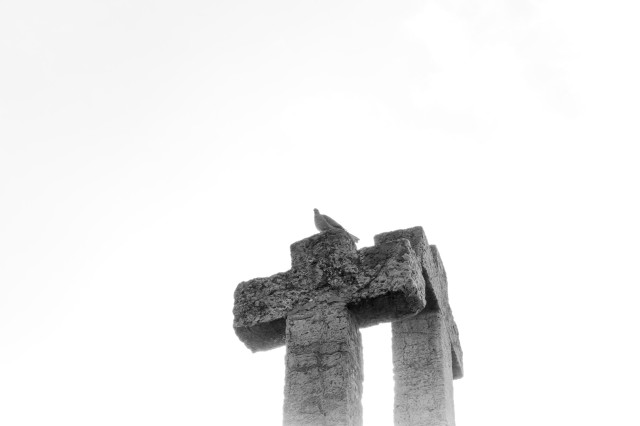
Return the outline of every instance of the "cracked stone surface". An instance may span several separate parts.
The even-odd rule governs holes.
[[[416,227],[377,235],[374,239],[376,244],[384,244],[396,240],[409,240],[419,259],[424,280],[427,305],[424,310],[417,315],[397,321],[392,324],[392,337],[395,389],[394,412],[395,426],[455,426],[453,395],[453,379],[461,378],[463,374],[462,353],[457,329],[448,300],[447,279],[443,264],[436,247],[428,243],[422,227]]]
[[[452,354],[443,316],[440,311],[424,310],[409,321],[398,321],[392,325],[392,337],[395,389],[394,421],[397,426],[455,426],[453,394]]]
[[[355,318],[340,301],[327,301],[300,310],[287,317],[286,346],[286,366],[284,416],[284,425],[362,425],[362,412],[360,402],[363,381],[362,366],[361,338]]]
[[[356,426],[362,424],[362,354],[359,328],[400,319],[423,310],[426,305],[425,286],[422,261],[406,238],[397,238],[358,250],[347,233],[337,230],[320,233],[291,245],[292,269],[266,278],[258,278],[239,284],[235,291],[234,328],[237,335],[251,351],[266,350],[286,344],[286,363],[284,424],[288,426],[343,425]]]

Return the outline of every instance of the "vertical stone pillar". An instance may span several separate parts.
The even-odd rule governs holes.
[[[458,332],[448,300],[448,286],[446,273],[436,246],[428,244],[425,234],[421,226],[379,234],[374,237],[376,245],[399,239],[408,239],[420,260],[425,283],[426,308],[416,316],[399,320],[392,324],[392,335],[395,387],[395,400],[394,417],[396,426],[455,426],[452,380],[463,377],[462,352]]]
[[[284,426],[362,426],[362,411],[361,400],[363,376],[362,371],[361,337],[354,317],[341,300],[328,300],[309,303],[287,317],[286,338],[286,368],[284,414]]]
[[[392,339],[395,386],[395,398],[394,421],[396,426],[455,426],[453,395],[453,377],[451,345],[442,312],[438,310],[425,310],[414,317],[392,323],[393,341]]]

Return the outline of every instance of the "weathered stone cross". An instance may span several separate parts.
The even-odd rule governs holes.
[[[392,325],[393,355],[395,387],[394,422],[396,426],[455,426],[452,380],[463,376],[462,352],[457,329],[448,300],[447,280],[445,271],[436,246],[428,244],[427,239],[421,226],[376,235],[374,239],[376,245],[383,245],[395,240],[409,240],[414,251],[419,258],[424,279],[427,307],[417,315],[396,321]]]
[[[284,420],[285,426],[356,426],[362,424],[361,396],[363,379],[360,328],[386,321],[394,321],[421,311],[425,308],[425,286],[422,260],[411,247],[408,239],[391,238],[358,251],[348,234],[340,230],[320,233],[291,245],[292,268],[286,272],[241,283],[235,291],[234,326],[237,335],[253,351],[270,349],[286,343],[286,366]]]

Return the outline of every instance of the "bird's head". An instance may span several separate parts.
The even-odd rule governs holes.
[[[319,210],[316,208],[314,208],[314,214],[319,214]]]

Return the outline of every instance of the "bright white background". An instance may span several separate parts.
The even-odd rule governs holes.
[[[313,207],[334,217],[369,246],[377,233],[421,224],[441,253],[449,276],[450,298],[464,348],[466,377],[454,383],[457,425],[638,425],[639,294],[638,101],[640,97],[637,10],[634,2],[492,0],[340,1],[22,1],[0,0],[0,425],[278,425],[281,421],[285,350],[251,354],[232,331],[233,290],[239,282],[289,269],[289,244],[314,233]],[[389,325],[363,330],[365,365],[364,425],[391,425],[393,391]]]

